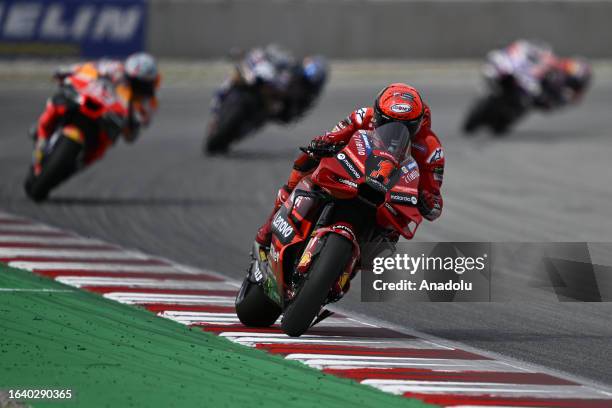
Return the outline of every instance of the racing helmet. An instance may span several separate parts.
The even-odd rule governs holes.
[[[375,128],[391,122],[399,122],[408,128],[411,137],[414,137],[419,130],[423,121],[425,109],[424,104],[419,93],[415,88],[403,83],[392,83],[383,89],[376,98],[374,104],[374,114],[373,121]]]
[[[149,97],[154,96],[157,87],[159,83],[160,78],[155,58],[147,53],[141,52],[129,55],[125,62],[125,75],[135,95]]]
[[[324,85],[327,79],[328,73],[328,64],[325,58],[321,56],[306,56],[302,62],[302,66],[303,76],[309,85],[316,89],[321,89]]]
[[[561,64],[562,69],[567,76],[566,85],[574,91],[577,95],[581,95],[588,87],[592,78],[592,70],[590,64],[585,60],[581,58],[569,58],[562,61]]]

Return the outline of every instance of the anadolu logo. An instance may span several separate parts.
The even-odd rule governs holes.
[[[338,159],[340,160],[344,160],[346,159],[346,155],[342,153],[339,153],[337,156]]]

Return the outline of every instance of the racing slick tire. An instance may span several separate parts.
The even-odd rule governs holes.
[[[465,134],[471,134],[477,130],[480,127],[487,123],[491,114],[489,105],[494,102],[491,97],[485,97],[478,99],[468,113],[467,117],[464,122],[463,126],[463,130]]]
[[[208,133],[203,147],[204,153],[209,155],[222,154],[227,152],[231,143],[242,138],[248,130],[247,122],[256,108],[253,102],[255,97],[247,91],[235,88],[230,90],[228,94],[221,104],[219,111],[211,121],[208,129]]]
[[[76,161],[82,149],[82,145],[66,137],[60,137],[52,151],[44,160],[41,173],[35,177],[31,168],[24,184],[26,195],[36,202],[42,202],[47,198],[51,190],[53,189],[72,175],[76,168]]]
[[[253,327],[269,327],[276,321],[282,312],[281,308],[264,293],[262,286],[252,282],[246,277],[236,298],[235,308],[237,316],[243,325]]]
[[[326,300],[333,285],[351,259],[353,248],[353,244],[345,238],[332,232],[327,237],[324,245],[314,260],[311,269],[304,279],[294,299],[284,312],[281,324],[282,331],[291,337],[298,337],[307,331]]]

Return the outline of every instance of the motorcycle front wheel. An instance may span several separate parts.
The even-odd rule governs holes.
[[[476,101],[470,110],[463,124],[463,132],[468,135],[473,133],[480,127],[488,123],[491,119],[491,112],[492,106],[495,102],[492,97],[488,96],[489,97],[482,97]]]
[[[314,260],[311,268],[304,279],[294,299],[284,312],[281,324],[282,331],[291,337],[297,337],[306,332],[324,304],[334,283],[342,273],[352,256],[353,244],[345,238],[333,233],[328,235],[323,247]]]
[[[241,139],[248,131],[248,122],[252,121],[252,117],[257,108],[256,97],[247,90],[236,88],[232,88],[221,104],[218,111],[211,120],[203,147],[204,153],[210,155],[226,153],[232,143]]]
[[[77,159],[83,147],[82,145],[66,137],[62,136],[57,142],[51,153],[44,160],[41,173],[36,177],[31,169],[24,184],[24,188],[27,195],[35,202],[42,202],[47,198],[51,190],[70,177],[75,172]]]

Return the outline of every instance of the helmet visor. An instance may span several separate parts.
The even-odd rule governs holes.
[[[145,80],[140,79],[132,77],[128,77],[131,87],[135,96],[146,97],[151,97],[155,95],[155,81]]]
[[[374,118],[374,122],[377,129],[385,125],[393,123],[397,123],[402,125],[408,130],[410,137],[412,137],[417,134],[420,129],[422,121],[422,116],[413,120],[409,121],[400,121],[385,115],[378,109],[375,109]]]
[[[402,122],[390,122],[376,128],[371,137],[375,148],[386,151],[392,154],[395,159],[399,162],[401,162],[410,144],[411,134],[407,127]]]

